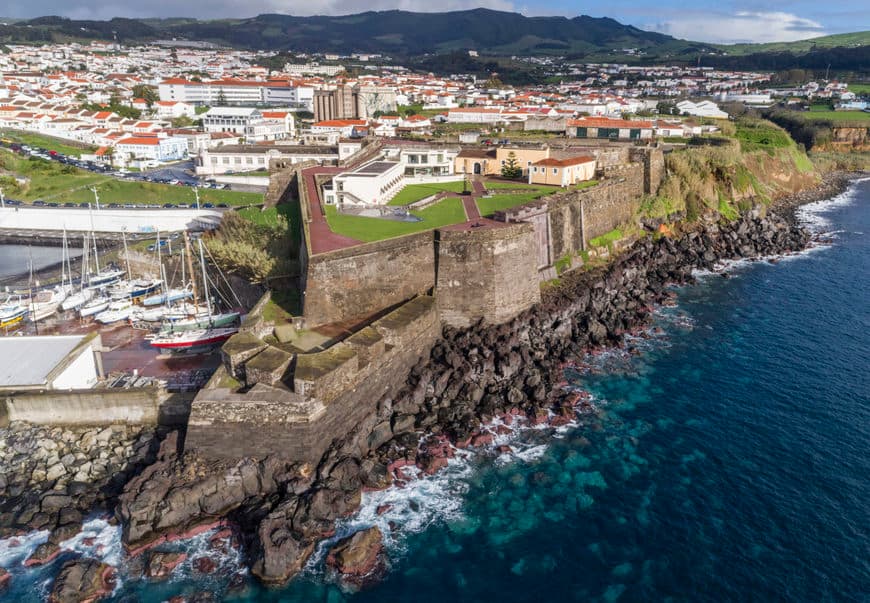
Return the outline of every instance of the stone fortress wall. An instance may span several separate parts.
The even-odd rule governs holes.
[[[262,457],[272,453],[314,464],[334,439],[376,415],[378,405],[398,391],[412,366],[425,356],[440,335],[441,329],[434,297],[419,296],[325,351],[308,354],[292,355],[248,335],[247,346],[238,341],[223,352],[230,356],[228,363],[240,378],[246,393],[236,393],[220,384],[226,376],[225,368],[220,369],[206,389],[201,390],[193,404],[184,447],[212,458]],[[261,371],[241,370],[259,359],[275,367],[274,378],[265,380]],[[389,426],[385,426],[384,433],[391,434]]]
[[[375,425],[379,406],[389,404],[411,368],[429,353],[444,326],[464,327],[481,320],[492,325],[508,321],[540,302],[540,281],[559,257],[586,249],[588,241],[630,221],[643,196],[656,192],[664,169],[661,149],[631,148],[629,164],[609,160],[601,169],[601,183],[588,189],[560,193],[499,214],[493,219],[307,256],[304,301],[304,327],[338,323],[358,330],[325,350],[311,353],[293,352],[252,327],[244,329],[223,347],[224,364],[192,404],[184,448],[215,458],[261,457],[271,454],[314,464],[336,438],[344,437],[355,426],[369,422],[367,448],[378,448],[380,433],[386,442],[396,425]],[[303,220],[309,219],[304,180],[299,178]],[[378,312],[387,313],[359,329]]]

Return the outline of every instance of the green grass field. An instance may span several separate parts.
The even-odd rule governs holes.
[[[529,190],[542,191],[547,189],[551,189],[556,192],[557,188],[525,183],[520,181],[515,182],[497,181],[487,181],[484,183],[487,190]]]
[[[47,150],[53,150],[61,154],[79,157],[82,153],[86,153],[96,151],[95,147],[88,147],[82,148],[70,145],[65,143],[61,140],[33,133],[9,130],[0,131],[0,137],[25,145],[43,148]]]
[[[858,111],[818,111],[814,110],[800,113],[800,116],[809,120],[829,120],[833,122],[870,122],[870,112]]]
[[[387,204],[391,206],[401,206],[408,205],[442,191],[454,192],[458,193],[463,191],[463,181],[426,184],[418,184],[406,186]]]
[[[848,84],[848,90],[858,95],[870,95],[870,83],[852,83]]]
[[[499,210],[509,209],[529,202],[547,194],[542,191],[534,191],[529,193],[519,194],[497,195],[487,198],[481,198],[477,199],[477,206],[482,216],[490,216]]]
[[[3,150],[0,154],[0,178],[6,197],[30,201],[40,199],[47,202],[68,203],[94,202],[94,195],[90,187],[96,187],[102,204],[119,203],[162,205],[167,203],[195,205],[195,193],[191,187],[120,179],[75,168],[55,162],[19,156]],[[232,206],[241,206],[262,203],[263,194],[214,189],[200,189],[200,203],[225,203]],[[23,176],[31,179],[27,185],[17,185],[13,176]]]
[[[461,223],[466,221],[465,211],[459,198],[447,198],[432,206],[423,210],[410,212],[423,220],[419,222],[401,222],[381,219],[340,214],[334,206],[330,205],[325,206],[327,220],[333,232],[365,242],[372,242],[424,231],[453,224]]]

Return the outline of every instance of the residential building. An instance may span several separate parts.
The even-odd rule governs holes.
[[[188,143],[185,138],[172,136],[168,137],[144,134],[119,139],[114,147],[113,162],[123,165],[128,165],[135,162],[154,162],[158,163],[182,160],[188,158]]]
[[[274,141],[292,137],[295,133],[294,119],[292,114],[286,111],[261,111],[255,108],[245,107],[213,107],[203,115],[203,126],[206,132],[213,133],[230,133],[238,135],[250,141]]]
[[[323,134],[333,132],[337,132],[339,136],[344,138],[364,135],[362,131],[368,128],[366,120],[352,119],[333,119],[315,122],[311,128],[311,134]]]

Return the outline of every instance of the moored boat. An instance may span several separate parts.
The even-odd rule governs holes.
[[[171,333],[152,339],[150,343],[153,347],[160,349],[173,350],[186,350],[219,344],[224,342],[240,330],[236,327],[228,327],[226,328],[217,328],[189,330]]]
[[[192,296],[192,291],[188,288],[181,289],[177,288],[172,288],[158,294],[149,296],[144,298],[141,303],[145,306],[168,305]]]
[[[60,286],[53,289],[48,289],[40,291],[31,299],[29,306],[29,312],[28,319],[33,322],[41,320],[55,314],[58,310],[61,304],[67,298],[67,293],[64,287]]]
[[[20,298],[14,302],[10,296],[0,307],[0,328],[4,328],[10,326],[20,323],[28,313],[28,309],[26,305],[22,304]]]
[[[126,299],[111,301],[106,309],[95,316],[96,320],[104,324],[110,324],[128,319],[133,311],[134,307],[131,300]]]

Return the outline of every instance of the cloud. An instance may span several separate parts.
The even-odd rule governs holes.
[[[426,0],[252,0],[243,3],[236,0],[212,0],[202,13],[189,4],[175,0],[151,0],[144,2],[129,0],[110,0],[106,2],[95,2],[91,0],[71,0],[64,2],[57,0],[34,0],[27,3],[16,3],[3,15],[18,18],[29,18],[46,15],[58,15],[78,19],[108,19],[114,17],[197,17],[203,19],[251,17],[263,13],[281,13],[299,16],[352,14],[372,10],[389,10],[396,9],[420,12],[439,12],[483,7],[500,10],[513,11],[515,6],[511,0],[441,0],[437,2]]]
[[[668,34],[678,38],[716,43],[773,42],[785,42],[827,35],[823,26],[816,21],[785,12],[758,12],[742,11],[731,15],[703,12],[698,12],[679,15],[667,21],[647,25],[646,28]]]

